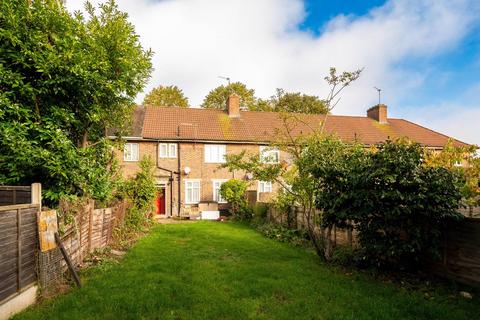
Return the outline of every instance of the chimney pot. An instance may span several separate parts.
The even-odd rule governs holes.
[[[240,117],[240,103],[239,96],[235,94],[231,94],[227,99],[227,110],[229,117]]]
[[[367,110],[367,117],[375,120],[382,124],[386,124],[388,123],[387,118],[387,106],[384,104],[378,104],[374,106]]]

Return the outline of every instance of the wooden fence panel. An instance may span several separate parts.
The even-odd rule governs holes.
[[[0,206],[12,205],[21,204],[27,204],[31,203],[31,186],[0,186]]]
[[[462,221],[450,224],[445,231],[442,255],[442,261],[432,264],[432,271],[438,275],[469,284],[480,284],[480,219],[475,219],[467,218]]]
[[[26,204],[24,205],[13,205],[0,207],[0,302],[19,292],[36,281],[36,262],[35,258],[38,245],[37,226],[37,214],[39,209],[39,205]]]

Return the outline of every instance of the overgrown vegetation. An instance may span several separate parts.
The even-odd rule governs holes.
[[[131,240],[134,240],[138,233],[145,231],[150,227],[152,222],[154,201],[156,194],[156,188],[154,176],[154,162],[150,157],[146,156],[141,159],[140,164],[140,171],[134,176],[124,181],[119,191],[122,193],[119,196],[129,202],[130,204],[125,215],[125,221],[115,232],[115,239],[121,247],[128,245]]]
[[[44,201],[47,205],[54,205],[63,197],[73,195],[108,202],[115,192],[116,168],[111,142],[106,138],[106,129],[114,127],[122,129],[128,122],[133,106],[134,98],[143,88],[151,72],[151,52],[143,49],[132,24],[128,22],[126,13],[120,12],[113,0],[99,6],[98,12],[88,2],[86,18],[81,13],[71,14],[57,0],[31,1],[4,0],[0,2],[0,161],[0,184],[29,184],[33,182],[42,182]]]

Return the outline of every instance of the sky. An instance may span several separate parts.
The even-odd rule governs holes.
[[[332,113],[342,115],[365,115],[368,108],[378,102],[378,95],[374,87],[382,88],[382,103],[387,104],[389,117],[406,119],[469,143],[480,144],[480,0],[474,0],[260,0],[117,0],[120,9],[128,13],[143,46],[154,50],[153,65],[155,69],[143,93],[138,95],[137,102],[141,102],[146,92],[159,85],[176,85],[182,89],[193,106],[198,106],[211,89],[226,82],[218,76],[230,77],[234,81],[241,81],[254,90],[257,97],[267,98],[274,94],[276,88],[326,97],[328,87],[324,79],[330,67],[336,67],[339,72],[364,68],[360,79],[347,88]],[[67,0],[67,8],[72,11],[83,9],[83,0]]]

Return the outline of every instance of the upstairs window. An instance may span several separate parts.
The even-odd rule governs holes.
[[[226,159],[225,160],[226,152],[226,145],[205,145],[205,163],[225,163]]]
[[[280,153],[278,149],[276,148],[265,146],[260,146],[260,160],[262,163],[273,164],[279,163]]]
[[[159,157],[162,158],[177,158],[177,144],[173,143],[168,144],[166,143],[160,143],[159,146]]]
[[[124,161],[138,161],[139,159],[139,144],[137,143],[126,143],[124,147]]]

